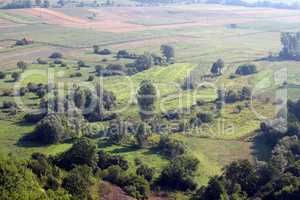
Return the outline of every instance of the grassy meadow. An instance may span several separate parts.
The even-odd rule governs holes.
[[[0,20],[7,22],[8,26],[0,25],[0,69],[6,73],[6,78],[0,81],[0,89],[5,90],[14,88],[16,84],[12,82],[10,77],[13,72],[20,71],[16,66],[17,61],[23,60],[28,63],[28,69],[23,73],[18,87],[26,86],[30,82],[37,83],[48,83],[48,73],[53,73],[55,83],[74,84],[80,85],[101,83],[105,90],[111,91],[115,94],[117,101],[116,109],[123,118],[139,119],[138,108],[136,100],[136,92],[141,80],[151,80],[157,88],[158,94],[158,99],[156,103],[156,113],[160,114],[169,110],[189,108],[195,104],[197,100],[204,100],[208,104],[200,108],[200,111],[210,111],[213,106],[212,102],[217,98],[217,87],[237,90],[245,86],[254,87],[257,94],[273,96],[277,89],[274,77],[277,71],[283,68],[287,69],[288,93],[291,99],[299,98],[300,85],[299,63],[292,61],[266,61],[261,59],[267,57],[271,53],[275,55],[280,51],[280,31],[300,30],[300,23],[296,20],[281,19],[285,15],[296,15],[298,11],[286,11],[278,13],[271,9],[266,9],[266,14],[254,8],[224,7],[219,5],[218,9],[206,5],[186,6],[169,6],[143,10],[143,8],[125,8],[123,13],[116,7],[116,16],[108,14],[107,8],[99,9],[108,18],[119,20],[121,25],[135,24],[137,28],[122,32],[110,31],[109,26],[100,25],[106,21],[100,19],[89,27],[75,27],[67,23],[55,23],[53,19],[49,20],[16,10],[0,12]],[[232,161],[240,159],[249,159],[254,161],[256,156],[260,158],[265,157],[263,147],[249,140],[259,128],[261,120],[273,118],[276,114],[274,104],[270,102],[265,102],[261,99],[255,99],[252,103],[252,108],[247,107],[243,101],[226,105],[221,115],[212,123],[198,130],[171,135],[183,142],[188,149],[189,154],[193,155],[199,159],[200,165],[196,178],[199,185],[205,185],[210,177],[221,173],[224,166]],[[71,144],[64,144],[44,146],[22,142],[21,138],[34,130],[35,125],[23,123],[22,119],[24,114],[21,110],[12,116],[4,110],[0,110],[0,152],[11,153],[28,157],[34,152],[41,152],[52,155],[62,152],[71,147]],[[95,74],[95,65],[100,64],[104,66],[119,63],[124,64],[133,62],[129,59],[116,59],[115,54],[120,50],[127,50],[132,53],[141,54],[145,52],[160,54],[160,44],[169,44],[174,46],[176,62],[167,66],[157,66],[131,76],[96,77],[92,82],[87,82],[88,77]],[[139,149],[128,146],[106,146],[98,139],[99,148],[111,153],[123,155],[129,162],[132,169],[136,157],[155,168],[157,174],[169,161],[158,153],[149,148]],[[195,90],[183,90],[181,86],[185,80],[196,67],[200,72],[196,79],[212,86],[202,87]],[[219,57],[225,61],[226,70],[222,76],[203,81],[201,75],[210,74],[210,67]],[[258,66],[258,73],[253,75],[230,78],[240,64],[253,63]],[[51,62],[48,57],[54,52],[60,52],[65,56],[62,60],[68,67],[62,67],[37,64],[36,59],[41,58]],[[53,9],[68,16],[85,20],[91,12],[85,8],[76,8],[76,13],[69,9]],[[22,99],[26,107],[36,107],[40,101],[34,94],[26,94]],[[93,53],[92,45],[99,45],[101,49],[108,48],[114,53],[110,55],[97,55]],[[14,46],[15,40],[29,38],[35,42],[25,46]],[[91,67],[77,69],[77,63],[80,59]],[[14,101],[14,97],[4,97],[0,96],[0,103],[7,101]],[[106,127],[107,123],[100,122],[91,124],[97,129],[97,125]],[[234,112],[237,106],[244,108],[239,114]],[[82,77],[70,77],[79,70]],[[154,15],[144,16],[146,11],[154,11]],[[237,24],[237,28],[229,28],[228,24]],[[152,140],[158,140],[157,136],[153,136]],[[127,15],[126,21],[120,19]],[[236,18],[242,19],[237,22]]]

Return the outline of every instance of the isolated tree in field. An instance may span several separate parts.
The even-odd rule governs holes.
[[[26,68],[27,70],[27,63],[23,62],[25,61],[20,61],[17,63],[17,67],[23,72],[25,71]]]
[[[222,73],[223,68],[224,70],[224,61],[222,59],[218,59],[212,66],[211,71],[212,74],[217,75],[221,75]]]
[[[100,49],[99,45],[94,45],[93,47],[93,51],[96,55],[98,53]]]
[[[150,82],[152,81],[141,81],[139,89],[137,93],[137,98],[138,104],[140,108],[140,115],[142,120],[146,120],[152,118],[154,114],[155,108],[155,103],[157,96],[156,90],[155,86]]]
[[[166,57],[167,61],[168,62],[175,57],[175,51],[173,47],[169,45],[161,45],[160,49],[161,49],[162,54]]]
[[[55,52],[51,54],[49,58],[56,59],[60,59],[64,56],[62,54],[58,52]]]
[[[50,2],[48,0],[44,0],[43,7],[45,8],[49,8],[50,6]]]
[[[100,65],[96,65],[95,68],[96,75],[99,76],[102,74],[105,68],[104,67]]]
[[[21,74],[17,72],[13,72],[11,75],[12,78],[14,82],[19,81],[19,80],[21,76]]]
[[[252,74],[257,73],[257,69],[256,65],[252,64],[242,64],[244,65],[240,65],[237,69],[235,73],[239,75],[243,75],[244,76]]]
[[[153,65],[153,59],[151,55],[145,53],[145,54],[140,56],[135,60],[134,65],[138,71],[143,71],[148,69],[152,67]]]

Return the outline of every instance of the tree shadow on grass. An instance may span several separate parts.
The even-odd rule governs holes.
[[[135,146],[122,146],[122,147],[112,150],[111,153],[127,153],[136,151],[140,149],[139,147]]]
[[[47,145],[45,145],[40,143],[35,140],[34,133],[30,132],[32,133],[28,133],[24,135],[24,136],[19,139],[15,145],[19,147],[31,148],[34,147],[43,147]]]

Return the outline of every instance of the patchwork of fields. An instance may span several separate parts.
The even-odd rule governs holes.
[[[20,59],[30,64],[24,76],[36,70],[42,71],[44,75],[34,75],[26,77],[21,83],[22,87],[29,83],[48,83],[48,66],[37,64],[36,58],[48,59],[52,52],[60,52],[64,55],[63,62],[67,64],[68,68],[54,67],[55,81],[76,84],[86,81],[90,75],[95,73],[94,67],[80,69],[82,77],[69,77],[77,71],[77,61],[81,60],[90,66],[132,62],[128,59],[117,59],[115,55],[120,49],[139,54],[146,52],[160,54],[160,44],[169,44],[174,46],[176,63],[168,66],[157,66],[131,76],[115,76],[102,78],[96,77],[93,84],[100,81],[105,89],[114,93],[117,100],[117,108],[122,110],[121,115],[125,118],[138,119],[138,108],[135,97],[137,88],[142,80],[150,80],[158,87],[159,95],[156,112],[159,113],[180,108],[190,108],[200,99],[210,104],[202,110],[209,110],[212,106],[211,102],[217,98],[217,88],[222,85],[227,89],[239,89],[244,86],[256,87],[258,95],[265,95],[272,98],[277,88],[273,81],[275,72],[283,68],[287,69],[287,82],[294,85],[288,91],[293,99],[299,98],[300,87],[296,86],[300,84],[299,62],[289,61],[266,61],[261,59],[280,52],[280,32],[300,30],[300,11],[207,5],[187,6],[141,7],[74,8],[50,9],[33,8],[33,9],[4,10],[0,12],[0,69],[9,74],[18,71],[16,64]],[[263,103],[263,98],[253,100],[253,110],[240,103],[226,105],[221,117],[210,126],[203,129],[204,135],[198,135],[192,132],[181,135],[173,135],[187,145],[190,152],[200,160],[201,169],[198,173],[197,180],[201,185],[206,184],[209,177],[221,173],[222,167],[234,160],[257,157],[258,148],[264,148],[249,139],[255,134],[260,125],[261,115],[265,118],[272,118],[276,115],[274,102]],[[18,112],[15,118],[1,110],[0,117],[0,152],[15,153],[28,157],[32,152],[39,151],[52,155],[68,149],[71,145],[67,144],[54,145],[45,147],[27,143],[20,143],[20,139],[34,129],[34,125],[22,124],[23,115]],[[198,67],[200,72],[197,78],[201,81],[201,76],[209,73],[212,65],[219,57],[225,61],[226,70],[221,78],[207,80],[214,87],[204,87],[197,90],[183,90],[181,86],[193,70]],[[124,154],[132,166],[136,155],[159,171],[168,161],[149,149],[131,149],[127,146],[116,146],[104,148],[107,152]],[[245,63],[255,63],[258,67],[258,74],[230,79],[238,66]],[[97,55],[93,53],[93,45],[99,45],[101,49],[106,48],[112,50],[113,55]],[[0,82],[1,91],[14,87],[9,75]],[[26,106],[37,105],[39,100],[27,93],[24,97]],[[31,39],[34,43],[24,46],[15,46],[15,41],[23,38]],[[0,102],[13,100],[13,97],[1,97]],[[237,106],[244,107],[239,114],[234,112]],[[96,126],[106,126],[103,122],[92,124]],[[261,159],[266,155],[259,155]]]

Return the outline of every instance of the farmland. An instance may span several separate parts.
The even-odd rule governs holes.
[[[0,80],[1,93],[7,90],[25,87],[30,83],[39,84],[58,83],[62,85],[62,91],[67,93],[69,88],[74,86],[87,87],[95,87],[98,83],[107,91],[112,92],[117,100],[112,110],[121,118],[131,121],[140,121],[137,93],[143,80],[150,80],[157,90],[157,99],[154,105],[156,116],[161,116],[169,111],[182,110],[182,117],[173,121],[161,118],[157,119],[171,129],[182,121],[188,124],[198,112],[215,112],[215,102],[218,98],[218,89],[239,91],[245,86],[253,88],[255,98],[248,101],[239,101],[224,105],[222,112],[214,115],[215,120],[198,128],[175,132],[166,132],[172,138],[183,142],[189,155],[196,157],[200,163],[194,178],[200,187],[208,184],[210,177],[221,174],[224,167],[233,161],[247,159],[254,162],[268,159],[270,148],[252,139],[259,131],[262,120],[272,119],[276,117],[278,109],[276,102],[278,95],[278,90],[282,85],[283,81],[275,82],[279,71],[285,69],[286,75],[288,98],[295,100],[300,97],[299,61],[282,61],[265,59],[271,55],[277,56],[281,49],[280,34],[286,31],[299,31],[300,10],[279,10],[268,8],[250,8],[204,4],[196,5],[176,5],[153,7],[137,7],[133,6],[123,7],[81,8],[40,8],[0,10],[0,68],[7,76]],[[22,140],[26,136],[34,131],[36,124],[24,122],[25,108],[38,108],[41,99],[29,91],[24,96],[4,95],[0,96],[0,104],[21,99],[23,107],[12,113],[6,109],[0,109],[0,152],[6,154],[12,153],[28,159],[33,152],[40,152],[54,157],[71,148],[72,144],[65,142],[58,144],[42,145]],[[116,155],[121,155],[128,160],[131,173],[136,171],[135,161],[137,157],[154,169],[156,178],[170,160],[151,147],[139,148],[131,144],[116,144],[108,146],[106,137],[95,137],[108,128],[110,121],[94,121],[89,123],[93,131],[93,142],[97,145],[97,149]],[[95,66],[124,65],[135,63],[133,58],[118,58],[118,51],[124,50],[137,55],[161,55],[161,44],[171,45],[175,51],[175,62],[164,65],[156,65],[150,68],[130,75],[98,76]],[[221,76],[204,79],[205,75],[209,75],[212,64],[220,58],[224,60],[225,70]],[[236,76],[235,72],[240,65],[252,63],[257,67],[257,73],[246,76]],[[13,82],[11,75],[21,70],[17,68],[18,61],[24,61],[28,64],[26,70],[21,74],[20,82]],[[202,85],[196,88],[187,89],[183,88],[185,81],[191,76]],[[95,44],[101,49],[109,49],[111,53],[103,56],[94,52]],[[59,64],[53,64],[56,60],[48,57],[54,52],[63,54]],[[159,143],[160,135],[154,133],[149,140],[151,144]],[[16,41],[24,38],[33,42],[27,45],[16,45]],[[48,64],[42,64],[37,61],[38,57]],[[80,61],[84,62],[85,67],[78,67]],[[200,100],[205,102],[205,105],[196,105]],[[92,75],[94,80],[88,81]]]

